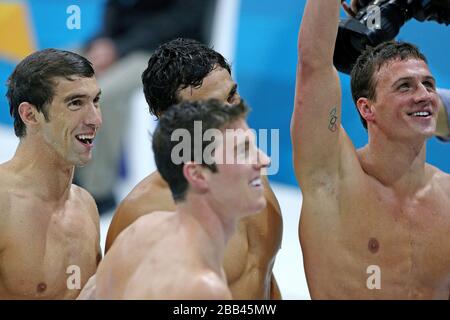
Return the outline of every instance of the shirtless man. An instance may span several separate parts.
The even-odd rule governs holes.
[[[149,60],[148,68],[142,73],[144,92],[152,114],[160,117],[170,105],[183,101],[190,101],[214,98],[232,105],[240,101],[236,83],[232,80],[230,67],[221,54],[193,40],[177,39],[164,44],[158,48]],[[280,299],[281,296],[272,272],[276,254],[280,247],[282,236],[282,228],[281,209],[264,175],[263,180],[267,206],[260,214],[242,219],[238,225],[236,234],[230,239],[225,255],[224,266],[229,286],[234,299]],[[142,215],[156,211],[175,211],[175,206],[167,184],[158,172],[154,172],[137,185],[118,207],[108,232],[106,246],[107,252],[121,231]]]
[[[438,102],[434,79],[428,68],[425,58],[414,46],[404,43],[386,43],[364,53],[357,62],[352,72],[352,94],[361,117],[368,130],[369,143],[357,151],[341,126],[341,90],[337,72],[333,65],[333,53],[337,32],[340,0],[308,0],[298,38],[299,55],[295,103],[291,126],[291,133],[293,141],[295,173],[303,193],[300,229],[300,237],[306,274],[311,297],[317,299],[448,299],[450,290],[450,176],[425,162],[426,140],[435,132]]]
[[[269,164],[269,160],[265,154],[256,147],[254,137],[249,132],[245,119],[247,108],[243,102],[231,106],[217,100],[210,100],[201,102],[184,102],[165,111],[153,136],[153,149],[158,170],[169,186],[175,204],[175,212],[157,211],[143,216],[120,234],[99,267],[96,277],[95,299],[232,299],[223,268],[223,258],[227,242],[235,231],[238,219],[261,211],[266,205],[260,171]],[[194,150],[196,143],[192,140],[189,145],[191,156],[178,164],[173,159],[173,150],[180,142],[171,138],[175,130],[185,130],[194,139],[203,137],[206,131],[215,129],[222,133],[222,138],[215,141],[212,162],[200,162],[193,156],[199,150],[202,156],[210,143],[200,143],[198,150]],[[196,121],[201,121],[202,137],[196,137],[194,131]],[[230,129],[235,131],[237,139],[224,133]],[[238,161],[248,153],[247,161]]]
[[[51,49],[46,49],[32,54],[18,64],[8,81],[7,95],[14,124],[15,134],[21,139],[12,160],[0,165],[0,299],[73,299],[77,297],[82,287],[94,272],[101,257],[99,238],[99,223],[98,212],[93,198],[84,190],[72,184],[74,165],[84,165],[91,157],[92,142],[101,123],[101,115],[98,103],[100,92],[90,63],[80,56],[70,52]]]
[[[442,141],[450,141],[450,90],[446,89],[439,89],[438,87],[437,91],[440,99],[439,109],[436,128],[435,135]],[[342,2],[343,8],[350,16],[354,17],[359,11],[362,7],[359,0],[351,0],[349,4]]]

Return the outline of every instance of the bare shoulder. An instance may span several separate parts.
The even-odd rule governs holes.
[[[157,211],[172,211],[176,208],[167,184],[157,172],[154,172],[139,183],[126,197],[119,205],[112,220],[108,233],[106,243],[106,251],[111,246],[117,236],[126,228],[142,216]]]
[[[119,252],[128,256],[128,260],[132,257],[141,257],[156,253],[160,248],[165,255],[166,256],[170,253],[165,249],[167,244],[166,240],[176,234],[176,230],[174,230],[178,224],[174,221],[178,215],[174,212],[155,212],[154,214],[142,216],[126,228],[119,234],[117,236],[114,242],[114,245],[109,248],[108,255],[116,254]],[[162,263],[164,260],[162,256],[158,263]],[[151,266],[153,264],[147,264]]]
[[[193,273],[187,274],[185,279],[180,281],[180,285],[167,296],[166,299],[187,300],[232,300],[232,295],[225,281],[212,271],[208,270],[200,270]]]
[[[176,212],[170,211],[155,211],[151,214],[145,214],[137,219],[132,225],[135,229],[137,231],[141,232],[147,230],[149,228],[160,227],[164,227],[165,225],[169,225],[173,224],[174,220],[177,219],[178,215]]]
[[[216,300],[231,300],[232,298],[231,293],[227,285],[224,280],[219,277],[216,273],[209,271],[200,273],[192,278],[192,286],[186,290],[186,299]]]
[[[1,180],[0,187],[0,191],[3,191],[0,193],[0,197],[5,195],[4,194],[13,186],[15,180],[14,175],[8,167],[6,162],[2,164],[0,164],[0,182]]]
[[[175,212],[157,211],[151,214],[147,214],[140,217],[123,230],[116,238],[116,242],[129,244],[134,243],[144,244],[145,242],[147,249],[149,244],[154,242],[154,240],[161,240],[167,235],[174,234],[170,229],[174,228],[177,224],[173,222],[177,218],[177,214]]]
[[[187,273],[185,269],[170,276],[162,276],[157,284],[150,286],[143,282],[129,284],[124,295],[126,299],[152,299],[175,300],[231,300],[232,298],[226,282],[212,272],[201,272],[190,270]]]
[[[449,174],[444,172],[436,167],[429,164],[427,164],[427,170],[431,178],[430,180],[433,186],[435,186],[447,194],[450,195],[450,176]]]
[[[10,185],[10,179],[9,175],[7,171],[3,166],[4,165],[0,165],[0,182],[1,180],[0,187],[0,199],[4,199],[5,196]],[[0,207],[2,205],[1,201],[0,203]]]
[[[3,237],[2,237],[5,233],[11,212],[11,207],[12,203],[10,194],[10,190],[12,187],[12,177],[10,173],[5,168],[3,165],[0,165],[0,179],[1,183],[0,184],[0,252],[3,248]]]
[[[2,221],[4,221],[5,216],[9,213],[10,203],[10,191],[14,184],[13,179],[14,179],[11,173],[7,170],[3,164],[1,165],[0,166],[0,182],[1,180],[0,187],[0,226],[2,225]]]
[[[119,213],[119,214],[131,212],[138,217],[144,214],[158,210],[173,210],[174,206],[169,187],[159,174],[158,172],[154,172],[141,181],[126,197],[120,204],[117,210],[116,214]]]
[[[78,215],[78,220],[81,224],[84,221],[92,221],[92,225],[95,229],[95,241],[97,244],[96,252],[97,256],[97,265],[102,258],[101,252],[100,241],[100,217],[96,203],[94,199],[90,193],[84,189],[76,185],[72,184],[71,189],[71,198],[77,210],[73,211]]]
[[[99,222],[99,215],[96,203],[94,199],[90,193],[83,188],[73,184],[72,183],[71,190],[74,202],[75,200],[80,207],[86,210],[80,210],[80,213],[84,214],[88,214],[97,225]]]

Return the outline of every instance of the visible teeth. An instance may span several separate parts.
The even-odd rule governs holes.
[[[258,187],[262,185],[261,179],[259,178],[257,179],[255,179],[250,182],[250,185],[254,187]]]
[[[425,112],[426,111],[422,112],[416,112],[411,115],[415,116],[429,116],[430,114],[430,112]]]
[[[86,140],[87,139],[93,139],[94,137],[94,135],[78,135],[77,138]]]

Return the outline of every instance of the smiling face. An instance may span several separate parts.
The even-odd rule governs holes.
[[[85,165],[91,158],[94,138],[102,122],[101,113],[99,106],[99,101],[100,91],[97,85],[95,77],[89,78],[74,76],[69,80],[61,77],[55,78],[54,95],[51,103],[47,106],[49,121],[46,121],[42,113],[38,113],[40,128],[39,133],[49,148],[54,150],[58,156],[71,165]]]
[[[225,69],[217,65],[203,80],[201,86],[197,88],[192,86],[189,86],[179,91],[178,95],[181,101],[198,101],[210,99],[215,99],[230,104],[236,104],[240,102],[240,97],[237,91],[237,84],[233,81],[229,72]]]
[[[436,125],[438,106],[438,97],[436,91],[435,81],[431,74],[427,65],[424,61],[415,59],[399,60],[398,59],[384,64],[374,76],[376,83],[376,94],[375,101],[368,102],[368,107],[371,111],[367,114],[370,116],[366,119],[370,125],[375,125],[383,132],[387,135],[400,138],[417,137],[431,137],[434,133]]]
[[[264,191],[261,179],[262,169],[266,167],[270,164],[270,160],[264,152],[257,148],[254,135],[247,125],[246,120],[240,119],[227,127],[223,136],[223,140],[218,143],[215,151],[214,158],[216,163],[217,171],[214,173],[206,169],[204,170],[208,176],[208,188],[212,199],[213,205],[219,208],[230,208],[237,214],[243,216],[260,212],[265,207],[266,203],[264,195]]]

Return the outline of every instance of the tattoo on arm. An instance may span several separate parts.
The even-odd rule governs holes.
[[[329,123],[328,128],[331,132],[335,132],[337,129],[338,116],[337,115],[337,108],[335,107],[333,108],[332,108],[329,114]]]

